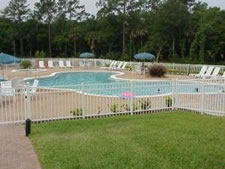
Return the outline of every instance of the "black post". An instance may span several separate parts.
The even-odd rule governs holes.
[[[25,136],[29,136],[29,135],[31,131],[31,120],[29,119],[28,118],[25,122]]]

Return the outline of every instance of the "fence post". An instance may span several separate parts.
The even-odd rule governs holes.
[[[173,79],[172,82],[172,110],[175,110],[176,105],[175,107],[176,95],[175,97],[176,92],[177,80],[178,79]]]
[[[29,82],[27,82],[25,87],[25,91],[24,98],[25,96],[24,102],[25,106],[24,104],[25,112],[24,112],[25,114],[25,135],[28,136],[29,136],[29,135],[31,131],[32,114],[31,103],[30,87],[30,86]]]
[[[205,114],[204,113],[204,105],[205,91],[205,84],[203,79],[202,89],[201,102],[201,115]]]
[[[133,115],[133,104],[134,90],[134,84],[132,80],[130,83],[131,91],[132,97],[131,95],[130,102],[130,107],[131,115]]]
[[[82,96],[81,94],[81,99],[82,113],[83,119],[85,119],[85,106],[84,93],[84,84],[83,82],[81,88],[81,92]]]

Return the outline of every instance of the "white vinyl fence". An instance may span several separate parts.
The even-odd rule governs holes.
[[[8,95],[2,88],[0,100],[0,124],[24,122],[28,118],[32,119],[33,122],[63,119],[87,118],[109,116],[123,114],[129,115],[150,113],[153,112],[159,112],[178,109],[179,110],[185,110],[197,112],[205,114],[225,116],[225,80],[195,80],[191,81],[177,80],[172,80],[170,81],[134,82],[91,85],[65,86],[57,86],[49,88],[42,87],[32,90],[29,85],[12,89],[11,90]]]

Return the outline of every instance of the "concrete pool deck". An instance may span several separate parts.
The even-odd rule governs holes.
[[[8,80],[13,80],[26,78],[30,77],[34,77],[38,78],[38,77],[50,75],[50,74],[58,72],[62,72],[81,71],[109,71],[111,70],[107,70],[101,69],[97,67],[92,67],[88,69],[86,68],[75,67],[71,68],[60,68],[46,69],[46,71],[20,71],[14,72],[15,68],[9,68],[6,70],[4,70],[4,75],[7,76]],[[150,77],[146,75],[141,75],[131,71],[120,71],[124,73],[125,74],[116,76],[122,79],[139,80],[162,80],[181,79],[183,80],[188,79],[193,79],[193,77],[185,75],[178,75],[166,74],[165,77],[158,78],[156,77]],[[3,74],[2,72],[1,74]]]

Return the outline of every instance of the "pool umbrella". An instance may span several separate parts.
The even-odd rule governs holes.
[[[92,53],[86,52],[85,53],[81,53],[80,56],[80,58],[92,58],[96,56]]]
[[[9,64],[14,64],[20,62],[20,58],[19,60],[17,57],[3,53],[0,53],[0,65]]]
[[[151,60],[155,59],[155,56],[149,53],[143,52],[145,53],[141,53],[134,55],[135,60],[136,59],[143,60]]]

